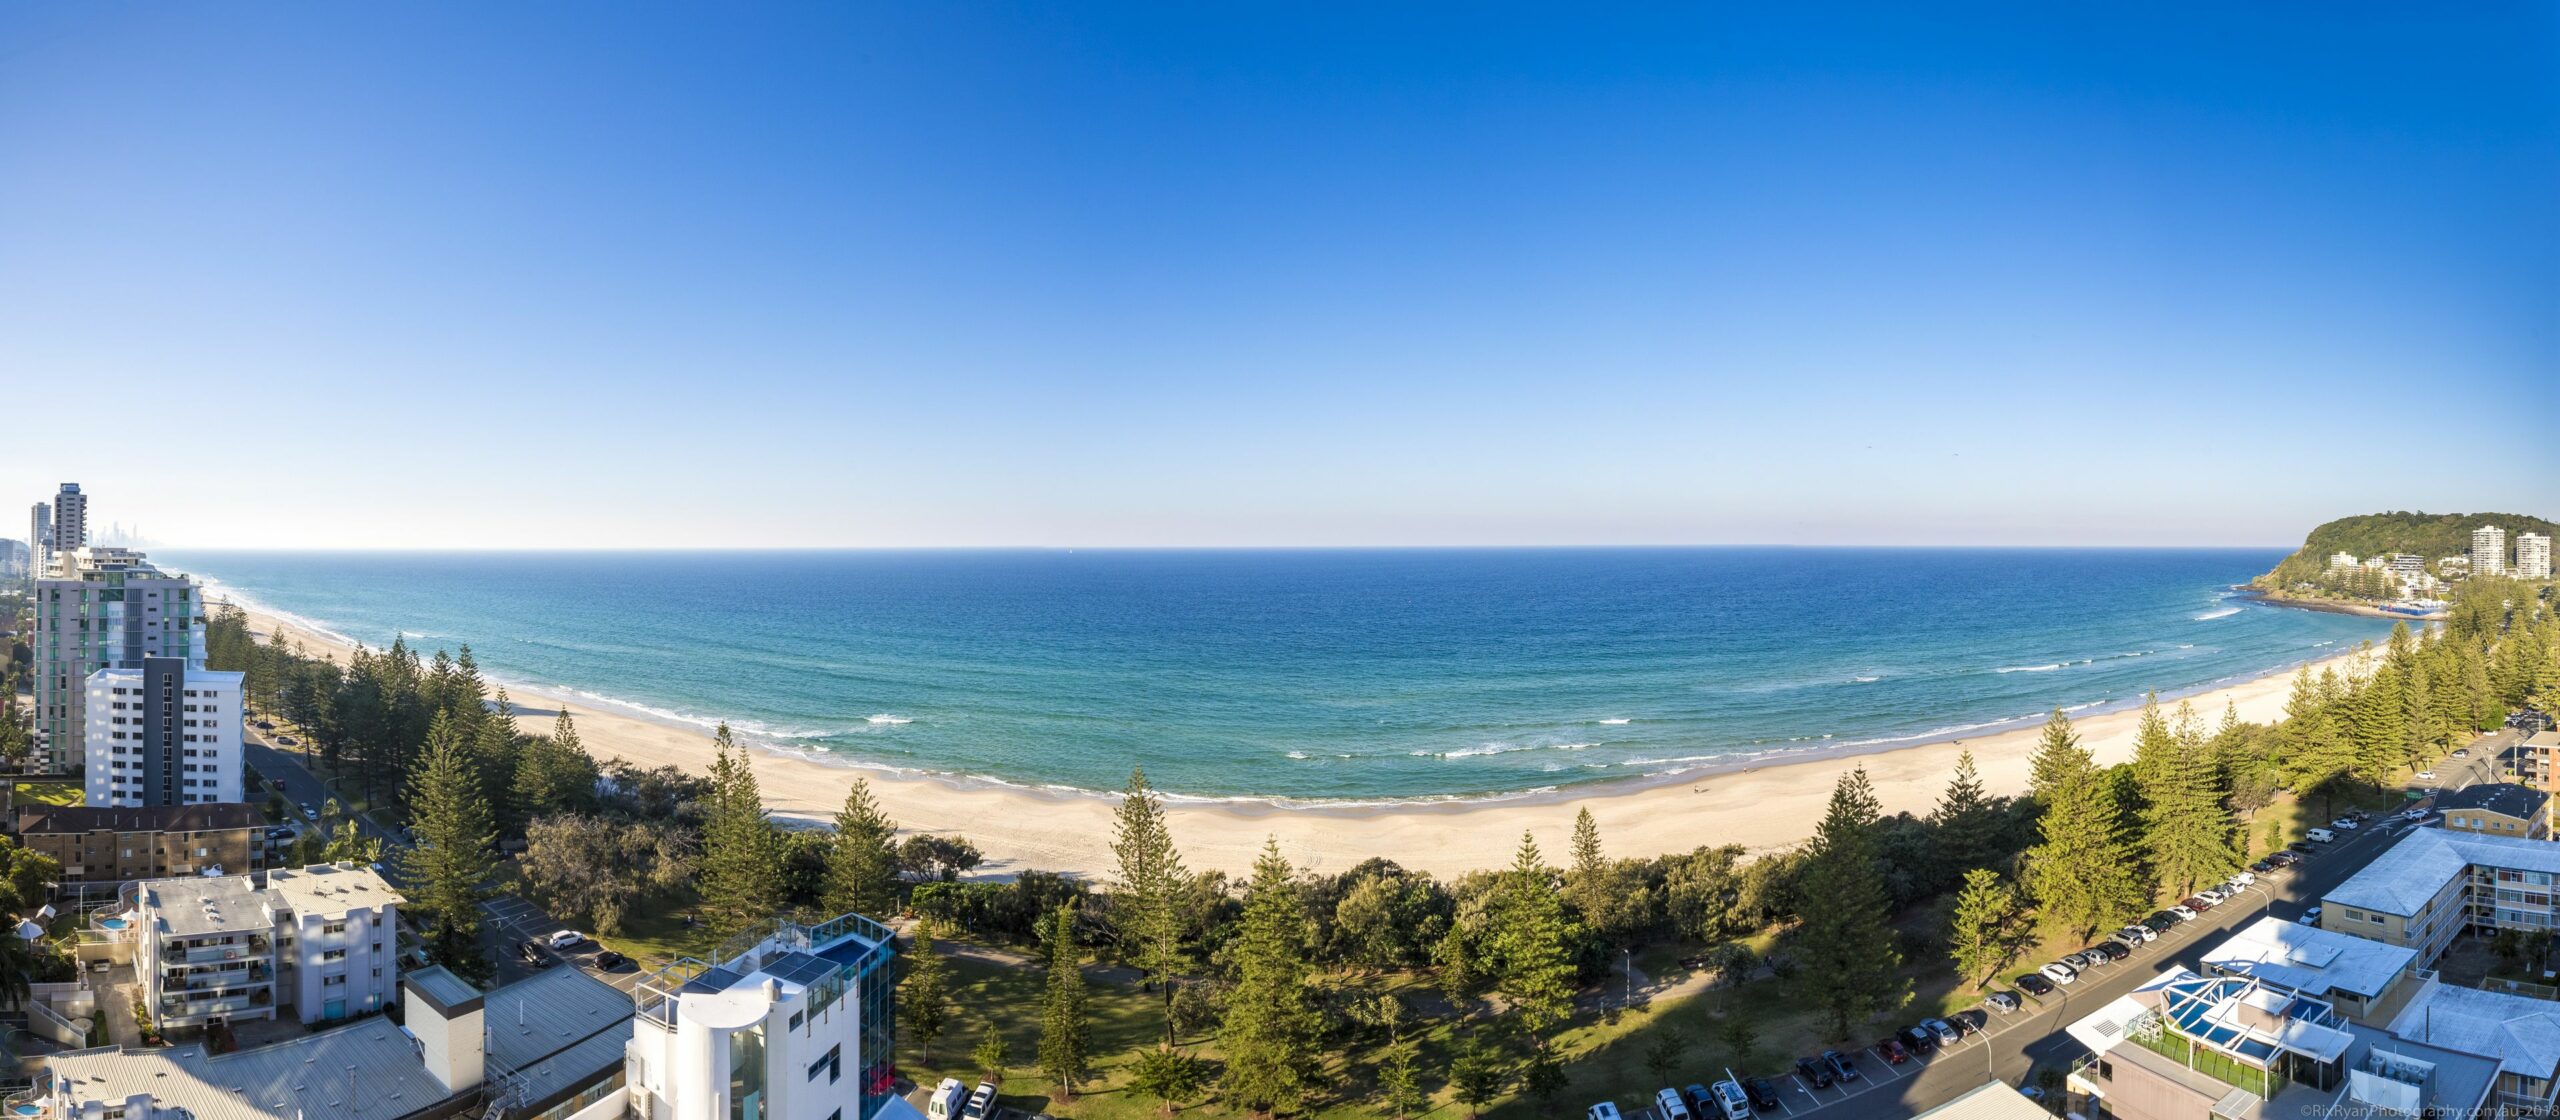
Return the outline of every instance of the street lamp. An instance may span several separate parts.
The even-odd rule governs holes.
[[[1632,993],[1632,948],[1622,948],[1626,989],[1624,1003],[1627,1007],[1632,1007],[1633,998]]]

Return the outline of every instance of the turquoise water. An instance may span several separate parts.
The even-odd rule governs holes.
[[[599,553],[170,553],[160,556],[242,598],[377,646],[404,629],[426,651],[467,643],[493,679],[561,691],[706,728],[722,719],[764,744],[856,764],[1088,789],[1117,787],[1140,761],[1163,789],[1201,797],[1357,799],[1496,795],[1823,751],[1866,749],[1988,731],[2060,706],[2084,712],[2136,702],[2144,690],[2187,693],[2325,656],[2387,633],[2388,622],[2259,605],[2228,590],[2276,561],[2274,550],[1730,549]]]

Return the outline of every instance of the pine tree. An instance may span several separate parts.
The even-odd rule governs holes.
[[[1950,953],[1960,981],[1973,983],[1978,991],[2011,955],[2011,926],[2017,914],[2018,900],[2015,890],[1993,871],[1977,868],[1968,871],[1952,912],[1949,937]]]
[[[2052,712],[2042,730],[2038,745],[2031,757],[2030,796],[2041,804],[2050,804],[2053,796],[2068,776],[2078,773],[2092,765],[2090,754],[2081,747],[2077,733],[2068,717],[2057,707]]]
[[[1487,1105],[1497,1098],[1508,1085],[1511,1078],[1510,1064],[1501,1051],[1481,1038],[1471,1037],[1461,1045],[1450,1066],[1450,1078],[1459,1100],[1466,1105],[1468,1120],[1476,1120]]]
[[[499,689],[490,709],[478,719],[473,744],[473,763],[485,803],[491,807],[503,834],[521,836],[524,820],[512,811],[514,802],[512,793],[518,756],[516,728],[511,701],[504,689]]]
[[[931,933],[919,927],[904,958],[904,973],[899,984],[898,1026],[902,1032],[917,1042],[924,1062],[930,1063],[933,1044],[948,1026],[951,1009],[948,965],[936,951]]]
[[[2226,806],[2216,767],[2190,709],[2181,704],[2179,727],[2154,763],[2144,792],[2144,844],[2151,868],[2161,881],[2183,896],[2201,881],[2217,881],[2234,869],[2232,835],[2235,825]]]
[[[782,861],[779,840],[763,806],[759,787],[746,750],[736,745],[725,722],[715,730],[715,754],[698,877],[703,910],[715,935],[731,936],[775,915],[784,896],[781,878]]]
[[[1423,1108],[1428,1102],[1416,1064],[1415,1046],[1409,1042],[1397,1042],[1390,1046],[1377,1074],[1382,1113],[1394,1120],[1405,1120],[1410,1114]]]
[[[1565,877],[1566,897],[1585,926],[1597,930],[1608,929],[1610,912],[1615,908],[1614,889],[1595,819],[1586,806],[1578,811],[1572,842],[1572,864]]]
[[[431,727],[424,757],[408,793],[414,843],[397,858],[409,900],[405,911],[425,929],[428,956],[457,973],[476,980],[488,980],[494,973],[479,948],[480,904],[492,895],[496,833],[490,809],[470,767],[470,753],[449,713],[438,712]]]
[[[2161,772],[2176,749],[2175,739],[2168,722],[2159,710],[2157,693],[2146,695],[2137,729],[2132,769],[2138,788],[2142,788],[2147,802],[2151,787],[2159,781]]]
[[[2122,812],[2107,775],[2089,766],[2065,779],[2055,792],[2040,825],[2041,842],[2025,854],[2027,890],[2043,917],[2082,938],[2103,926],[2121,923],[2138,914],[2144,900],[2133,854],[2125,840]]]
[[[1142,768],[1135,768],[1115,815],[1114,851],[1119,872],[1111,896],[1110,918],[1127,959],[1143,973],[1145,983],[1159,989],[1166,1009],[1166,1046],[1176,1042],[1172,1010],[1178,983],[1191,964],[1184,945],[1187,924],[1181,900],[1190,880],[1169,830],[1160,800],[1151,789]]]
[[[1570,933],[1563,902],[1533,836],[1525,831],[1512,868],[1504,878],[1498,905],[1495,955],[1501,964],[1495,988],[1505,999],[1514,1022],[1541,1049],[1547,1032],[1564,1021],[1571,1011],[1574,967],[1567,947]]]
[[[856,776],[835,821],[835,830],[829,846],[824,893],[825,908],[829,914],[857,913],[884,917],[896,910],[898,864],[892,839],[897,827],[881,810],[866,779]]]
[[[1047,949],[1047,973],[1038,1056],[1042,1071],[1059,1085],[1062,1096],[1072,1101],[1078,1084],[1090,1079],[1090,1028],[1086,982],[1080,968],[1080,955],[1075,939],[1072,911],[1063,906],[1052,912]]]
[[[1010,1065],[1010,1050],[997,1024],[990,1020],[971,1057],[979,1068],[983,1080],[1000,1085]]]
[[[1171,1117],[1181,1104],[1198,1096],[1206,1081],[1206,1073],[1201,1062],[1190,1053],[1168,1046],[1161,1045],[1141,1052],[1131,1063],[1130,1089],[1138,1094],[1159,1101],[1161,1115]]]
[[[1974,757],[1969,749],[1961,752],[1949,784],[1930,819],[1938,834],[1940,853],[1948,867],[1959,872],[1987,864],[1996,854],[1994,807],[1979,777]]]
[[[1873,833],[1880,810],[1867,773],[1861,765],[1839,779],[1826,815],[1809,847],[1800,880],[1802,922],[1797,938],[1800,983],[1812,1003],[1828,1012],[1832,1039],[1849,1039],[1854,1028],[1875,1012],[1899,1007],[1908,999],[1908,984],[1899,976],[1900,958],[1887,918],[1891,901],[1879,871]]]
[[[1315,1066],[1320,1020],[1307,988],[1309,925],[1291,868],[1272,839],[1257,860],[1246,892],[1243,916],[1232,948],[1237,975],[1220,1033],[1226,1061],[1223,1083],[1227,1100],[1239,1108],[1265,1115],[1295,1109],[1304,1099]]]

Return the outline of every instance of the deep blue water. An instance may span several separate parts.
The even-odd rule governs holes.
[[[2387,632],[2381,621],[2254,604],[2227,589],[2274,564],[2275,550],[1729,549],[608,553],[171,553],[160,557],[248,600],[378,646],[402,630],[427,651],[466,643],[493,679],[560,689],[707,726],[722,719],[765,743],[874,765],[1086,788],[1115,788],[1138,761],[1164,790],[1202,796],[1361,798],[1478,795],[1677,771],[1773,753],[1867,747],[1977,732],[2052,709],[2132,704],[2144,691],[2187,692],[2313,659]]]

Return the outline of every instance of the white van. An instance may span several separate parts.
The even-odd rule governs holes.
[[[926,1114],[929,1120],[957,1120],[967,1100],[968,1088],[957,1078],[943,1078],[928,1100]]]
[[[1668,1088],[1658,1091],[1655,1104],[1655,1111],[1665,1120],[1694,1120],[1679,1090]]]
[[[964,1120],[993,1120],[999,1091],[996,1083],[983,1081],[970,1093],[962,1109],[961,1116]]]
[[[2307,830],[2305,836],[2306,840],[2313,842],[2326,844],[2335,841],[2335,833],[2326,828],[2315,827]]]

